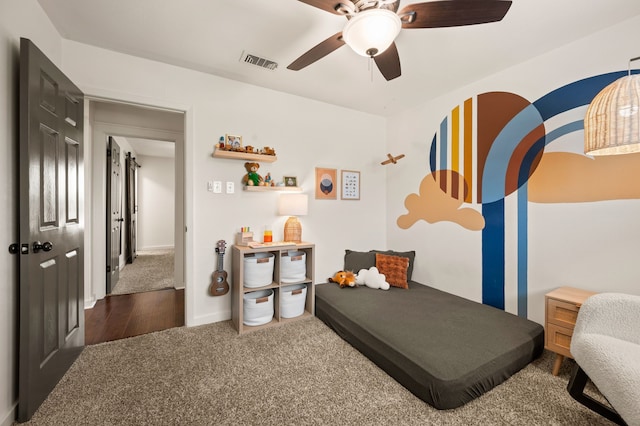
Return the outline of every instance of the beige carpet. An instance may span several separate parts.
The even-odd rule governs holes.
[[[570,365],[566,361],[558,378],[551,375],[553,357],[549,352],[485,395],[458,409],[439,412],[414,396],[340,338],[315,317],[281,326],[238,336],[229,321],[191,328],[179,328],[87,347],[29,423],[35,425],[393,425],[589,425],[611,424],[572,400],[566,390]]]
[[[134,262],[125,266],[120,272],[118,282],[112,291],[112,295],[136,293],[157,290],[167,288],[173,288],[175,284],[174,275],[174,249],[168,249],[166,250],[157,250],[139,251],[137,257]]]

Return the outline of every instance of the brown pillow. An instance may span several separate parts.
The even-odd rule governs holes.
[[[391,286],[408,289],[407,274],[409,260],[405,257],[387,255],[376,253],[376,266],[379,272],[385,275],[385,279]]]

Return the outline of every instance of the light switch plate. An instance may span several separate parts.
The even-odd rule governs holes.
[[[234,182],[226,182],[226,192],[227,194],[231,194],[234,193]]]
[[[220,181],[214,181],[213,184],[213,192],[218,194],[221,193],[222,193],[222,182]]]
[[[207,191],[212,192],[213,192],[214,188],[214,184],[213,181],[207,181]]]

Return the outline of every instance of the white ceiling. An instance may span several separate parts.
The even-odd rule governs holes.
[[[401,61],[402,76],[387,83],[376,68],[372,74],[368,68],[368,60],[356,54],[346,45],[301,71],[290,71],[285,67],[313,46],[341,30],[347,19],[294,0],[38,0],[62,36],[68,39],[179,66],[383,116],[391,115],[555,48],[640,14],[640,0],[515,0],[505,18],[497,23],[451,28],[402,30],[396,41]],[[280,65],[274,72],[239,62],[243,51],[276,61]],[[406,0],[399,7],[418,2]]]

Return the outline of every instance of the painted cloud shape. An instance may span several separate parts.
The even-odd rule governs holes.
[[[428,174],[422,181],[419,188],[419,194],[412,193],[406,197],[405,203],[408,213],[399,217],[397,221],[398,226],[403,229],[407,229],[415,224],[418,220],[424,220],[430,223],[434,223],[444,221],[454,222],[467,229],[475,231],[483,229],[485,225],[484,219],[481,213],[471,208],[461,208],[463,201],[463,197],[460,199],[455,198],[441,190],[437,180],[437,174]],[[455,172],[447,171],[443,171],[443,174],[447,173],[451,176]]]

